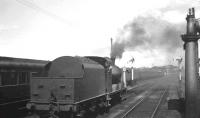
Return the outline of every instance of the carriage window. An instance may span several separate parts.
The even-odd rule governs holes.
[[[29,83],[29,81],[30,77],[28,72],[20,72],[19,75],[19,84],[22,84]]]
[[[25,72],[20,72],[19,75],[19,84],[25,84],[26,82],[27,77],[27,73]]]
[[[1,78],[2,76],[1,80],[2,78],[2,83],[0,84],[5,85],[16,85],[17,83],[17,73],[15,72],[1,72]]]

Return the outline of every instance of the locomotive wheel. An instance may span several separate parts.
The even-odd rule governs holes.
[[[78,116],[78,118],[84,118],[86,114],[86,112],[87,111],[84,110],[80,111],[80,112]]]
[[[104,108],[106,108],[102,105],[98,105],[97,108],[97,112],[102,115],[103,113],[104,115]]]
[[[86,112],[82,118],[96,118],[97,114],[96,112],[92,111],[91,112],[90,110]]]
[[[110,110],[110,107],[105,107],[105,111],[107,114]]]
[[[29,115],[24,118],[40,118],[40,116],[34,113],[34,114]]]
[[[118,101],[121,105],[122,100],[122,96],[120,94]]]
[[[66,112],[62,112],[60,113],[59,114],[59,118],[67,118],[68,117],[68,113]]]
[[[70,113],[69,116],[69,118],[76,118],[76,114],[74,113]]]

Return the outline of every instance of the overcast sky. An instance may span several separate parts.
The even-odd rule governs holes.
[[[23,58],[28,58],[46,60],[52,60],[58,57],[70,55],[71,56],[86,56],[90,55],[101,56],[110,56],[110,38],[113,38],[114,42],[118,41],[124,26],[133,22],[133,24],[138,17],[143,17],[148,18],[149,16],[159,20],[160,21],[165,22],[173,26],[186,23],[185,18],[189,7],[195,7],[197,16],[198,18],[200,15],[200,1],[196,0],[0,0],[0,55],[3,56]],[[154,48],[150,49],[131,48],[130,46],[126,48],[121,58],[116,61],[119,66],[131,66],[127,63],[133,56],[135,59],[134,67],[163,65],[174,63],[173,59],[182,56],[183,52],[182,48],[178,47],[174,49],[173,54],[164,53],[163,49]],[[126,40],[126,37],[119,40],[122,42]],[[180,38],[173,40],[181,40]],[[156,45],[148,45],[150,47]],[[152,26],[152,31],[155,29]],[[153,26],[158,24],[154,23]],[[127,35],[125,32],[123,35]],[[151,34],[155,36],[155,33]],[[160,25],[156,27],[161,27]]]

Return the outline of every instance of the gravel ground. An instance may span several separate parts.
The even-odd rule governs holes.
[[[161,88],[167,88],[168,86],[168,91],[163,100],[158,112],[157,113],[156,117],[159,118],[181,118],[181,117],[180,113],[175,110],[168,110],[168,105],[167,100],[170,99],[175,99],[179,98],[179,94],[177,89],[179,85],[178,76],[179,75],[175,74],[171,73],[164,77],[156,79],[152,79],[151,82],[149,80],[147,85],[141,87],[138,87],[136,91],[131,93],[127,99],[120,104],[113,106],[110,110],[110,112],[103,115],[96,117],[99,118],[119,118],[123,115],[120,115],[125,112],[129,109],[131,105],[135,104],[140,98],[144,96],[148,93],[146,90],[149,90],[150,86],[148,86],[148,85],[157,86]],[[142,113],[141,111],[141,114],[136,115],[139,116],[136,118],[142,118],[144,114],[144,112]],[[148,107],[144,107],[144,109],[148,111]],[[154,85],[151,84],[154,83]]]

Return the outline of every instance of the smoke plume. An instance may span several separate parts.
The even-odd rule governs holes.
[[[158,49],[163,51],[171,55],[174,52],[179,48],[182,48],[182,42],[180,38],[180,35],[184,32],[185,28],[183,24],[173,24],[161,19],[150,16],[146,17],[138,17],[131,22],[125,25],[122,29],[117,36],[115,43],[114,42],[113,47],[112,56],[114,57],[121,58],[124,51],[129,50],[133,51],[137,49],[138,50],[149,50]]]

